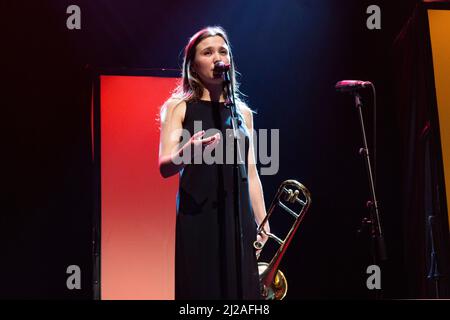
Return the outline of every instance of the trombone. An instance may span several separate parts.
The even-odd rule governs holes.
[[[259,226],[257,230],[257,235],[265,234],[270,238],[274,240],[279,244],[279,248],[269,263],[265,262],[258,262],[259,277],[261,288],[261,294],[264,299],[269,300],[282,300],[286,295],[288,286],[286,278],[282,272],[278,269],[279,264],[303,218],[308,210],[311,203],[311,198],[309,190],[299,182],[295,180],[286,180],[280,186],[273,200],[265,218]],[[286,211],[296,219],[287,234],[284,240],[280,239],[274,233],[264,231],[264,226],[269,220],[276,206],[280,207]],[[291,204],[298,203],[300,206],[300,212],[295,212],[284,203]],[[253,244],[255,249],[259,250],[263,248],[263,244],[256,240]]]

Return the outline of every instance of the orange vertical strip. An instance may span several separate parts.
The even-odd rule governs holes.
[[[444,168],[445,186],[446,190],[447,208],[450,204],[450,40],[450,10],[428,10],[430,33],[435,81],[437,103],[439,118],[441,144]],[[449,229],[450,227],[450,210],[448,213]]]

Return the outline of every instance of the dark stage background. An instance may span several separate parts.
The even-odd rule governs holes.
[[[366,203],[369,193],[364,163],[357,153],[362,144],[357,114],[350,96],[335,92],[333,84],[342,79],[372,80],[377,90],[377,189],[389,260],[382,266],[383,298],[427,297],[429,293],[408,287],[407,281],[420,281],[427,274],[410,274],[404,255],[405,238],[401,202],[401,171],[399,114],[395,112],[393,76],[393,43],[407,19],[412,13],[417,1],[270,1],[164,1],[49,0],[45,1],[2,1],[1,10],[3,88],[2,99],[6,137],[4,176],[6,195],[1,216],[1,248],[0,297],[39,299],[92,299],[92,254],[93,176],[91,134],[91,71],[100,69],[180,68],[183,45],[192,34],[205,25],[221,25],[228,31],[237,67],[241,74],[241,90],[247,95],[250,106],[258,112],[255,116],[255,128],[281,128],[280,171],[276,176],[261,176],[268,205],[281,180],[296,178],[312,191],[313,204],[281,265],[289,281],[288,299],[370,299],[376,296],[366,288],[366,267],[371,264],[369,235],[365,232],[358,234],[362,218],[367,215]],[[74,263],[82,269],[82,290],[68,290],[66,268]],[[381,7],[381,30],[368,30],[366,8],[373,3]],[[66,8],[74,3],[81,8],[81,30],[68,30]],[[372,145],[372,92],[368,90],[363,92],[370,147]]]

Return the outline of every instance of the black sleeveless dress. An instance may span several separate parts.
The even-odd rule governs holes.
[[[235,223],[233,195],[233,164],[226,162],[227,154],[233,152],[233,143],[229,110],[221,103],[201,100],[187,103],[183,128],[189,131],[191,135],[202,130],[206,131],[205,138],[217,133],[210,129],[218,129],[221,133],[221,141],[216,148],[223,148],[223,164],[212,163],[188,164],[180,173],[180,182],[177,197],[175,278],[175,299],[193,299],[211,300],[224,299],[238,299],[238,294],[235,231]],[[243,299],[259,300],[259,279],[253,242],[256,238],[256,224],[250,202],[248,182],[240,182],[241,221],[243,233],[242,278]],[[240,141],[245,143],[245,159],[247,168],[248,143],[249,139],[248,131],[241,116],[239,128],[240,134]]]

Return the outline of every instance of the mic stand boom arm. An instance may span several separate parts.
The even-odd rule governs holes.
[[[375,188],[368,148],[365,129],[362,111],[362,105],[361,98],[358,92],[354,91],[352,93],[354,97],[356,106],[358,110],[360,124],[363,141],[363,148],[360,149],[360,154],[365,158],[366,168],[369,180],[369,185],[371,197],[371,201],[368,202],[368,206],[370,211],[371,236],[374,242],[378,256],[382,261],[387,260],[387,256],[384,239],[383,233],[382,233],[380,217],[377,199],[376,197]],[[374,263],[377,263],[376,257],[374,252]]]

